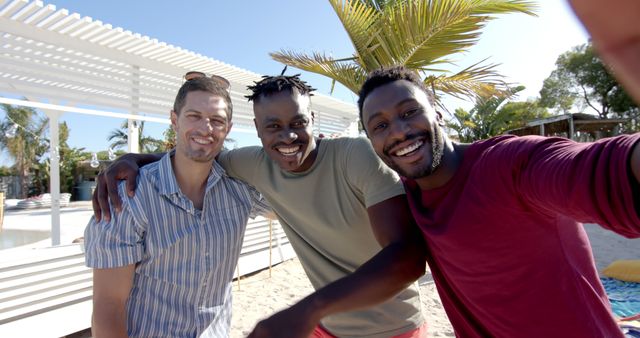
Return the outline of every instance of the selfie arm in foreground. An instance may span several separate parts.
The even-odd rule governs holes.
[[[361,309],[381,303],[399,292],[417,280],[425,272],[426,252],[422,237],[410,216],[405,195],[401,195],[383,201],[368,208],[368,212],[374,234],[383,249],[349,276],[340,279],[318,290],[292,306],[258,323],[249,337],[307,337],[319,323],[322,318],[335,313]]]

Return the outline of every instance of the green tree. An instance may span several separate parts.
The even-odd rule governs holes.
[[[163,133],[164,140],[163,141],[163,145],[164,151],[168,151],[174,148],[175,148],[176,142],[176,135],[174,130],[172,126],[169,126]]]
[[[68,145],[68,141],[70,130],[66,122],[59,123],[59,143],[58,148],[59,164],[60,186],[60,191],[64,193],[73,193],[73,188],[76,184],[75,179],[78,162],[91,158],[91,153],[82,148],[72,148]],[[36,166],[34,171],[35,175],[31,192],[34,194],[40,194],[49,191],[50,181],[50,150],[47,143],[47,148],[42,151],[39,162]]]
[[[596,54],[592,45],[588,43],[575,47],[559,56],[556,62],[556,68],[545,81],[540,93],[540,100],[542,105],[566,113],[572,110],[582,111],[590,110],[601,118],[628,118],[634,120],[638,119],[638,107],[628,95]],[[632,121],[633,125],[637,126],[637,122]]]
[[[164,146],[163,141],[144,135],[144,129],[145,121],[139,121],[139,133],[138,140],[141,153],[150,153],[162,151]],[[107,140],[113,142],[109,146],[114,149],[119,149],[128,145],[128,121],[125,120],[119,129],[114,129],[109,135]]]
[[[508,130],[524,126],[528,121],[549,116],[547,109],[538,105],[537,101],[515,102],[506,102],[516,96],[518,92],[524,90],[523,85],[509,90],[502,94],[478,98],[473,108],[469,111],[459,108],[454,111],[452,119],[447,122],[447,126],[456,132],[461,142],[471,142],[502,134]]]
[[[16,172],[19,178],[22,193],[20,198],[26,198],[29,190],[30,180],[30,174],[37,165],[38,160],[48,143],[43,137],[48,124],[48,119],[39,115],[33,108],[14,106],[2,103],[2,107],[8,118],[0,124],[0,144],[7,149],[9,156],[13,159]],[[15,130],[15,136],[7,136],[6,133],[10,128]],[[15,123],[19,126],[16,130],[13,123]]]
[[[437,94],[444,93],[459,97],[472,97],[495,94],[498,89],[504,89],[504,84],[492,65],[485,65],[482,61],[452,74],[436,67],[453,63],[452,56],[465,52],[476,43],[485,24],[500,14],[520,12],[533,15],[533,1],[511,0],[385,0],[329,0],[330,3],[350,38],[355,50],[351,57],[335,58],[320,52],[314,52],[310,55],[286,50],[269,54],[276,60],[285,64],[326,76],[342,84],[356,94],[368,73],[383,66],[402,65],[423,73],[425,84]]]
[[[12,167],[4,166],[0,166],[0,177],[5,176],[15,176],[16,174],[15,169]]]

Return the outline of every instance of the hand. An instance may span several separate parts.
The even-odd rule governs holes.
[[[110,208],[109,201],[110,199],[116,212],[120,212],[122,207],[122,202],[118,193],[118,182],[121,180],[126,180],[126,188],[128,196],[132,197],[134,193],[139,167],[135,159],[130,154],[126,154],[114,162],[105,170],[98,175],[96,179],[96,187],[92,199],[94,214],[97,222],[103,219],[108,222],[110,219]]]
[[[570,0],[569,2],[577,15],[591,35],[594,46],[603,60],[615,70],[614,75],[625,87],[625,91],[635,99],[636,103],[640,103],[640,67],[638,61],[640,57],[640,27],[637,23],[637,16],[640,11],[640,1],[634,0],[615,0],[606,2],[595,0]]]
[[[277,313],[268,318],[261,321],[257,324],[251,334],[247,338],[308,338],[318,324],[319,320],[314,320],[308,315],[308,311],[298,309],[300,302],[292,307]]]

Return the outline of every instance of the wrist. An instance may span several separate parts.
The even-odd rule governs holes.
[[[306,297],[294,306],[296,312],[299,311],[307,318],[316,325],[320,322],[321,319],[325,317],[329,313],[326,313],[326,302],[322,301],[320,294],[317,292],[315,292],[310,295]]]

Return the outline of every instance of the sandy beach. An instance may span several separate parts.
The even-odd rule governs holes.
[[[244,337],[250,333],[256,322],[265,317],[294,303],[306,295],[313,291],[298,260],[293,259],[273,267],[270,278],[268,269],[241,279],[239,289],[238,282],[234,283],[233,315],[231,337],[236,338]],[[591,242],[597,267],[599,271],[615,260],[622,259],[640,259],[640,239],[627,239],[593,224],[584,225]],[[419,281],[423,307],[428,323],[428,331],[429,337],[455,337],[436,291],[431,275],[427,272]]]

